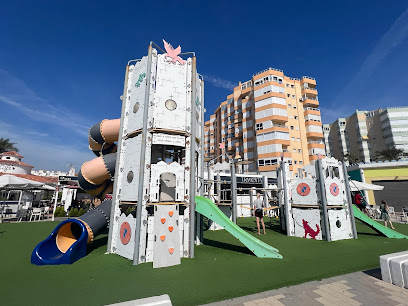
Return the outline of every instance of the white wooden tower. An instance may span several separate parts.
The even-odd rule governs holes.
[[[202,192],[203,164],[204,82],[196,70],[196,60],[194,52],[182,53],[180,46],[175,49],[164,40],[165,51],[153,43],[149,46],[148,55],[139,60],[129,61],[126,71],[117,158],[108,245],[108,252],[116,254],[132,260],[134,264],[153,262],[153,267],[162,267],[180,264],[181,257],[194,257],[194,243],[196,239],[196,227],[195,208],[194,197]],[[136,209],[133,213],[126,216],[125,208]],[[191,55],[184,60],[180,57]]]

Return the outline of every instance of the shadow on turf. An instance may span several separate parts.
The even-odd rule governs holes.
[[[380,280],[382,280],[381,270],[380,268],[377,268],[373,269],[362,271],[364,273],[371,276],[376,278]]]
[[[213,240],[205,238],[203,240],[204,245],[215,247],[217,248],[230,250],[236,252],[248,254],[253,255],[253,254],[250,250],[245,247],[234,245]]]
[[[99,235],[103,236],[101,238],[100,236],[96,239],[89,245],[88,246],[87,251],[87,255],[89,254],[100,247],[105,246],[107,245],[108,239],[108,235],[107,237],[108,231],[109,230],[106,230]]]

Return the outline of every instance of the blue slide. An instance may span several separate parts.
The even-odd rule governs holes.
[[[98,235],[106,229],[109,223],[111,204],[111,200],[106,200],[101,204],[80,217],[75,219],[69,219],[62,222],[58,225],[46,239],[38,244],[33,251],[31,257],[31,263],[38,265],[49,265],[70,264],[87,255],[87,245]]]
[[[80,220],[74,219],[69,219],[60,223],[47,238],[36,246],[32,253],[31,260],[32,263],[38,265],[48,265],[71,264],[86,255],[88,237],[88,233],[85,225]]]

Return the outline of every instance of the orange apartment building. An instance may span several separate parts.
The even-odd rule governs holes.
[[[206,161],[219,156],[223,153],[227,153],[244,161],[238,168],[239,172],[253,172],[272,177],[276,177],[276,170],[281,159],[289,162],[291,170],[297,173],[297,169],[302,167],[317,159],[319,154],[325,156],[325,148],[318,97],[315,78],[304,76],[300,79],[285,76],[282,70],[269,68],[253,75],[251,80],[239,84],[227,98],[227,100],[221,103],[209,120],[205,122],[205,149]],[[223,157],[217,160],[221,162],[227,159]]]

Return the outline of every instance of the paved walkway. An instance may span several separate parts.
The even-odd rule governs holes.
[[[302,284],[264,292],[214,303],[206,305],[233,305],[256,306],[283,305],[366,305],[372,306],[379,305],[383,306],[392,305],[408,305],[408,289],[401,288],[382,281],[379,269],[369,271],[352,273],[322,280],[309,282]]]

